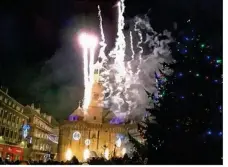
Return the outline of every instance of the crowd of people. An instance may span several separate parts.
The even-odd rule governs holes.
[[[108,160],[102,157],[94,157],[87,160],[89,161],[85,162],[79,162],[79,161],[74,155],[70,161],[65,161],[48,160],[47,162],[41,161],[35,161],[31,160],[27,161],[18,161],[20,160],[14,161],[10,161],[6,159],[4,160],[0,158],[0,165],[39,165],[135,165],[146,164],[146,162],[142,160],[135,156],[134,156],[131,158],[130,158],[126,155],[123,157],[113,157]]]

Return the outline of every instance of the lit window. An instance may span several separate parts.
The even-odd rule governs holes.
[[[20,111],[20,107],[18,105],[16,108],[17,111]]]

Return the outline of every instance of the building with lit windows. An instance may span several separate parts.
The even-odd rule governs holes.
[[[86,161],[89,157],[102,156],[108,159],[113,156],[122,156],[127,152],[125,145],[127,141],[128,133],[129,131],[133,132],[137,132],[137,128],[136,124],[132,123],[127,124],[120,118],[116,118],[113,113],[103,108],[99,105],[101,101],[102,93],[102,86],[99,82],[99,78],[98,73],[94,75],[95,81],[92,90],[92,98],[88,109],[85,113],[79,104],[78,108],[69,116],[69,118],[60,124],[60,129],[58,151],[58,160],[62,161],[71,160],[72,156],[76,156],[80,161]],[[134,135],[138,135],[137,133]]]
[[[32,149],[30,155],[30,159],[35,160],[48,160],[52,155],[56,155],[57,151],[58,139],[58,124],[54,119],[52,116],[40,112],[40,108],[35,108],[33,103],[31,106],[27,105],[24,109],[24,113],[29,117],[29,121],[28,123],[31,127],[29,135],[31,137],[31,141]]]
[[[19,103],[14,99],[8,95],[8,91],[6,88],[5,92],[2,87],[0,90],[0,156],[2,159],[17,160],[21,160],[26,159],[27,154],[29,149],[28,143],[28,139],[29,127],[27,124],[27,122],[29,118],[24,114],[23,110],[24,106]]]

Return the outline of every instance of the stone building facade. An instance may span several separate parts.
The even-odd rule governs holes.
[[[0,156],[2,159],[17,160],[23,160],[27,158],[28,149],[28,132],[29,128],[26,129],[28,120],[29,119],[24,113],[24,106],[8,95],[8,91],[9,90],[5,89],[6,90],[0,89]]]
[[[29,117],[29,121],[28,124],[30,125],[31,129],[29,135],[30,136],[32,141],[31,142],[32,147],[29,158],[33,160],[48,160],[52,154],[56,154],[57,153],[58,135],[55,129],[57,128],[58,130],[58,125],[53,125],[52,122],[53,117],[46,114],[47,113],[42,113],[40,112],[40,108],[35,108],[33,103],[31,106],[27,105],[24,109],[25,114]]]
[[[113,156],[123,156],[126,151],[125,144],[125,140],[128,132],[137,128],[136,124],[126,124],[123,122],[117,121],[113,121],[114,119],[119,120],[113,114],[105,109],[99,105],[102,99],[102,86],[99,82],[97,78],[100,77],[95,75],[95,82],[92,89],[92,98],[88,110],[84,111],[80,106],[69,116],[68,120],[66,120],[60,124],[60,129],[58,151],[58,160],[63,161],[70,159],[74,155],[81,161],[86,161],[86,159],[92,156],[103,156],[107,159]]]

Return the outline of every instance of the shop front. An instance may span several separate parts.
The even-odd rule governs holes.
[[[10,161],[23,160],[23,148],[15,146],[8,145],[4,145],[0,144],[0,157],[3,159],[8,159]]]

